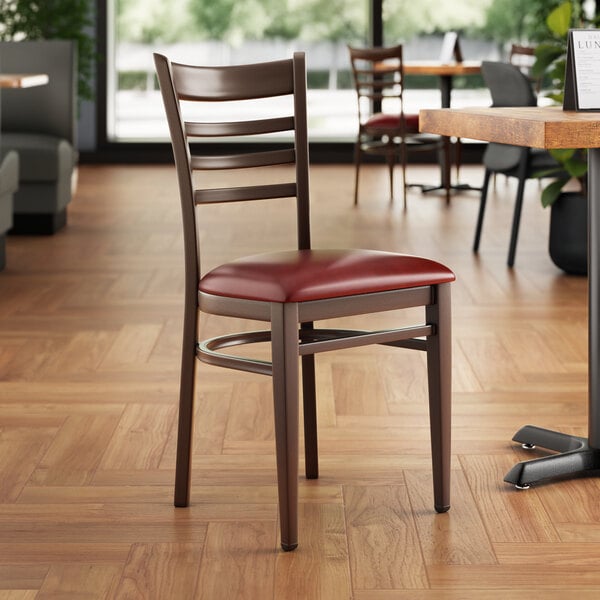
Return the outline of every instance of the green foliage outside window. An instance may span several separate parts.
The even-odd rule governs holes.
[[[0,0],[0,39],[4,41],[9,40],[28,40],[53,39],[76,40],[78,47],[78,66],[79,70],[78,93],[80,98],[93,99],[92,79],[96,57],[94,41],[90,34],[90,29],[93,25],[92,16],[94,0]]]
[[[564,0],[493,0],[487,13],[486,23],[481,31],[486,37],[501,42],[521,42],[534,44],[547,38],[546,16],[561,4]],[[572,2],[575,19],[582,13],[582,1]]]

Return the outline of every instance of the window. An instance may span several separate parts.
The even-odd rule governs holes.
[[[356,125],[356,110],[354,93],[350,88],[350,76],[346,44],[364,44],[367,36],[368,4],[366,0],[214,0],[125,0],[109,0],[107,8],[107,136],[109,141],[167,140],[168,134],[160,97],[155,79],[152,52],[159,51],[176,61],[203,64],[230,64],[287,58],[296,50],[306,51],[307,57],[310,131],[312,140],[337,141],[354,138]]]
[[[505,57],[507,37],[520,35],[523,13],[552,0],[422,0],[416,3],[412,0],[266,0],[108,0],[97,5],[106,22],[106,137],[109,142],[142,141],[167,141],[168,133],[154,71],[152,52],[160,51],[176,61],[212,64],[231,64],[289,57],[296,49],[307,53],[310,141],[354,142],[356,129],[356,108],[346,44],[363,45],[382,38],[384,44],[404,43],[406,60],[438,59],[444,31],[459,31],[461,48],[465,59],[501,59]],[[405,98],[407,112],[440,105],[439,82],[434,78],[408,77]],[[488,102],[489,98],[479,77],[467,77],[454,80],[453,106]],[[502,24],[496,18],[490,27],[490,13],[500,10],[507,17]],[[508,2],[515,10],[501,9]]]

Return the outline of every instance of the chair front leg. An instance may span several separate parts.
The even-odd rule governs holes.
[[[276,449],[281,541],[282,548],[286,551],[295,549],[298,544],[298,473],[299,451],[299,360],[298,309],[296,304],[273,303],[271,307],[273,386]]]
[[[186,302],[184,318],[180,383],[180,389],[175,482],[174,505],[178,507],[184,507],[189,506],[191,482],[191,463],[195,385],[195,373],[198,313],[195,302]]]
[[[480,203],[473,245],[473,252],[478,252],[480,243],[481,235],[487,200],[491,171],[486,168],[482,186],[480,199]]]
[[[450,507],[451,428],[451,307],[450,284],[440,284],[433,290],[436,295],[436,303],[425,308],[427,323],[434,326],[434,334],[427,339],[427,356],[429,399],[431,439],[433,474],[434,498],[434,507],[437,512],[446,512]]]

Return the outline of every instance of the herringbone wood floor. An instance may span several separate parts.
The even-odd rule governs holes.
[[[526,422],[586,435],[586,280],[560,274],[546,253],[548,216],[538,205],[536,184],[530,182],[516,267],[512,272],[505,265],[513,188],[500,178],[490,208],[479,258],[469,251],[478,203],[476,193],[457,194],[448,208],[440,198],[410,194],[408,212],[388,203],[384,168],[366,169],[359,208],[352,208],[352,167],[316,166],[312,172],[314,246],[359,246],[419,253],[447,262],[459,276],[454,288],[454,393],[452,510],[436,515],[432,503],[424,356],[382,347],[318,355],[320,480],[301,480],[300,545],[295,553],[279,551],[270,379],[200,365],[191,508],[175,509],[172,503],[182,284],[181,235],[174,174],[171,167],[83,166],[67,229],[52,237],[8,239],[8,265],[0,278],[0,599],[98,598],[221,599],[425,600],[433,598],[495,600],[526,594],[529,599],[596,598],[600,587],[600,480],[567,481],[520,492],[502,483],[504,472],[525,453],[509,441],[515,430]],[[206,266],[245,252],[280,247],[294,238],[289,209],[269,200],[243,214],[235,207],[209,207],[203,227],[206,240],[221,248],[206,254]],[[410,168],[412,180],[436,178],[435,168]],[[219,231],[215,223],[226,212],[238,224]],[[205,335],[223,330],[215,318],[202,323]],[[483,173],[475,167],[463,171],[464,178],[478,184]],[[386,313],[373,321],[385,325],[405,317]]]

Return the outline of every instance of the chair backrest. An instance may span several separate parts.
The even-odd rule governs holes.
[[[539,92],[541,88],[542,77],[532,77],[532,69],[536,60],[535,51],[535,47],[516,44],[512,44],[510,49],[508,62],[513,65],[519,68],[524,75],[529,79],[536,92]]]
[[[519,68],[508,63],[487,61],[483,61],[481,68],[483,78],[490,91],[492,99],[492,107],[508,107],[531,106],[537,105],[537,99],[529,79],[523,74]],[[489,143],[483,157],[483,162],[486,167],[495,171],[506,171],[516,168],[521,161],[527,159],[527,151],[519,147],[501,144]]]
[[[38,41],[12,41],[0,42],[0,70],[4,73],[46,73],[49,77],[49,81],[46,85],[16,90],[7,89],[3,90],[0,112],[2,131],[38,133],[56,136],[67,140],[76,148],[77,139],[77,44],[70,40],[40,40]]]
[[[535,48],[531,46],[526,46],[518,44],[512,44],[509,54],[509,62],[517,67],[530,68],[535,61]]]
[[[388,113],[403,114],[403,53],[402,44],[391,47],[356,48],[349,46],[349,51],[354,83],[357,94],[360,124],[364,123],[372,113],[382,111]]]
[[[508,107],[533,106],[537,105],[537,98],[532,88],[530,80],[523,74],[519,68],[508,63],[501,62],[483,61],[481,67],[482,76],[486,84],[490,91],[492,99],[492,106],[499,107]]]
[[[178,178],[184,228],[186,273],[201,273],[196,220],[196,206],[205,204],[278,198],[297,198],[298,249],[310,249],[308,150],[306,100],[306,70],[304,53],[297,52],[291,59],[263,63],[233,66],[198,66],[175,63],[159,53],[153,55],[169,127]],[[295,166],[291,182],[242,185],[213,189],[194,187],[193,171],[229,169],[244,169],[245,174],[251,167],[267,167],[286,164]],[[190,139],[252,136],[254,143],[257,136],[270,136],[278,132],[293,132],[293,142],[281,144],[284,148],[264,151],[255,142],[246,153],[233,152],[223,155],[209,155],[206,144],[201,145],[204,154],[193,154],[196,148],[190,145]],[[277,110],[273,107],[278,98],[286,96],[293,100],[282,108],[283,115],[265,117],[265,110],[270,116]],[[244,101],[244,111],[252,111],[249,118],[224,120],[222,115],[236,117],[241,109],[240,101]],[[215,106],[217,102],[225,104],[225,108]],[[212,110],[213,118],[205,118]],[[195,117],[188,121],[188,113]],[[275,99],[266,103],[264,99]]]

